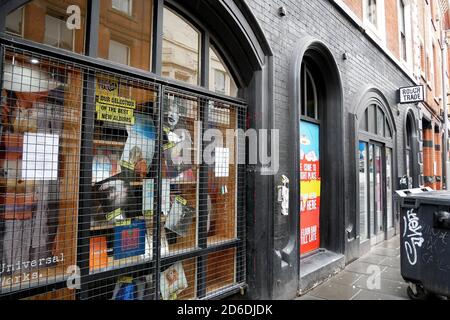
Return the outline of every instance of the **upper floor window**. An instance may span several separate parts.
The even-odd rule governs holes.
[[[100,0],[100,19],[99,32],[98,55],[101,58],[132,67],[147,71],[151,70],[151,63],[153,11],[153,0],[137,1],[112,0],[112,6],[113,10],[111,10],[111,0]],[[130,18],[132,10],[135,14]]]
[[[404,1],[403,0],[399,0],[399,20],[400,40],[400,50],[402,59],[405,61],[407,60],[407,47],[406,28],[406,15],[405,10],[406,10]]]
[[[378,19],[377,4],[377,0],[368,0],[367,3],[367,15],[369,22],[375,26],[376,27],[378,27]]]
[[[383,43],[386,41],[386,29],[385,6],[385,0],[362,0],[363,6],[363,20],[364,26],[371,36],[375,36],[375,40],[377,40]]]
[[[74,31],[67,28],[66,21],[61,18],[52,16],[46,14],[45,21],[44,43],[55,47],[73,51],[74,45]]]
[[[109,49],[109,53],[108,60],[119,63],[125,65],[129,65],[130,63],[130,48],[124,44],[121,43],[113,40],[110,40]]]
[[[162,75],[194,85],[199,85],[200,77],[200,41],[201,37],[200,33],[193,25],[176,13],[168,8],[164,8],[163,21],[163,41],[162,64]]]
[[[113,8],[126,14],[131,16],[132,14],[132,0],[112,0],[112,8]]]
[[[84,53],[85,37],[86,0],[73,0],[68,3],[65,1],[43,0],[32,0],[22,7],[8,14],[6,20],[6,31],[16,36],[22,37],[25,39],[78,53]],[[80,14],[77,19],[72,19],[73,12],[74,7]]]
[[[14,35],[21,36],[23,35],[23,15],[24,11],[22,6],[22,8],[16,10],[7,16],[6,21],[6,32],[7,32]]]

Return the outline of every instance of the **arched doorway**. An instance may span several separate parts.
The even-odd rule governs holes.
[[[395,152],[395,127],[389,105],[380,91],[375,89],[368,90],[360,102],[357,114],[358,123],[357,144],[357,171],[358,211],[357,218],[359,230],[360,250],[360,255],[370,250],[371,246],[375,245],[385,240],[389,234],[393,232],[395,225],[394,219],[393,200]]]
[[[292,108],[291,125],[293,136],[297,137],[292,143],[296,151],[292,152],[291,173],[293,182],[291,192],[291,211],[296,227],[297,258],[300,262],[300,291],[305,290],[312,285],[312,280],[328,277],[323,270],[333,264],[339,265],[343,260],[342,252],[344,243],[343,176],[343,120],[342,90],[340,76],[336,62],[326,45],[315,39],[306,37],[301,39],[295,49],[291,64],[290,87],[291,106]],[[318,259],[320,267],[312,270],[309,261]]]

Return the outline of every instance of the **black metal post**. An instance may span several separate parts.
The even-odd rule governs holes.
[[[208,247],[207,241],[208,233],[207,226],[208,214],[208,187],[209,183],[208,174],[208,165],[203,162],[203,152],[208,144],[201,139],[198,145],[200,150],[199,181],[198,191],[199,195],[198,222],[198,240],[199,248],[204,249]],[[206,282],[207,260],[207,255],[198,256],[197,263],[197,295],[200,299],[206,296]],[[202,137],[209,126],[209,103],[211,100],[200,100],[200,119],[202,126]]]

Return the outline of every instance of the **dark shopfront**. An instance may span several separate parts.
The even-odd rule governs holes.
[[[71,3],[47,0],[17,1],[3,1],[0,7],[2,124],[1,131],[0,165],[2,170],[0,185],[1,297],[7,299],[115,299],[119,300],[172,299],[199,299],[219,297],[243,291],[256,298],[267,293],[266,270],[256,268],[266,256],[268,245],[254,245],[268,235],[263,232],[269,225],[270,199],[262,190],[269,190],[270,178],[261,176],[257,167],[251,169],[230,160],[230,149],[215,147],[212,165],[197,161],[210,144],[203,137],[206,130],[212,129],[223,134],[229,129],[268,128],[268,90],[261,90],[267,85],[270,50],[247,7],[239,1],[200,1],[196,2],[172,1],[102,1],[78,0]],[[67,287],[68,283],[79,285],[74,291]],[[248,117],[248,113],[264,115],[260,117]],[[236,158],[246,156],[236,151]]]

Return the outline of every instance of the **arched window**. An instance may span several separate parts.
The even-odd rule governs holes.
[[[302,85],[301,91],[302,95],[301,100],[302,105],[301,106],[301,116],[308,118],[312,120],[319,120],[319,107],[317,87],[316,82],[308,66],[304,63],[302,70],[302,77],[301,81]]]
[[[97,51],[92,55],[120,65],[156,73],[166,77],[192,85],[204,87],[214,92],[233,97],[239,96],[237,83],[230,70],[229,62],[213,38],[203,26],[195,24],[190,17],[185,16],[177,9],[167,6],[162,7],[162,19],[158,19],[158,9],[153,0],[143,1],[121,0],[99,0],[99,17]],[[8,14],[6,20],[6,32],[10,35],[79,54],[85,54],[87,6],[87,0],[74,0],[69,7],[66,3],[54,0],[34,0]],[[161,43],[160,51],[154,53],[155,43]],[[161,33],[157,34],[156,25],[161,25]]]
[[[139,286],[154,284],[148,299],[190,299],[211,297],[245,284],[245,185],[243,179],[246,167],[240,161],[246,151],[233,146],[215,147],[202,140],[208,131],[225,138],[228,132],[246,128],[247,105],[243,99],[234,99],[242,87],[251,97],[260,85],[254,74],[262,69],[260,57],[268,56],[268,47],[260,51],[260,39],[253,35],[246,41],[229,24],[239,22],[236,15],[220,15],[223,4],[216,2],[209,9],[211,14],[197,17],[192,3],[186,1],[82,0],[65,1],[49,0],[31,0],[8,14],[5,25],[8,37],[2,37],[2,53],[0,91],[2,105],[0,141],[0,170],[6,176],[8,192],[0,196],[0,206],[10,208],[0,213],[0,236],[0,253],[4,268],[41,261],[40,270],[49,276],[28,281],[29,274],[18,277],[12,272],[2,275],[0,290],[14,291],[26,283],[27,287],[60,285],[68,267],[84,261],[80,277],[94,276],[111,289],[99,293],[103,299],[120,298],[121,274],[130,270]],[[99,284],[84,282],[80,296],[87,299],[95,297]],[[210,20],[217,20],[222,29],[214,33]],[[6,11],[2,1],[0,5],[1,22]],[[119,278],[107,276],[106,272],[114,272]],[[14,246],[4,239],[15,239]],[[205,155],[212,163],[199,158]],[[158,286],[149,278],[159,280]],[[5,216],[8,221],[3,231]],[[76,19],[71,23],[72,13]]]

